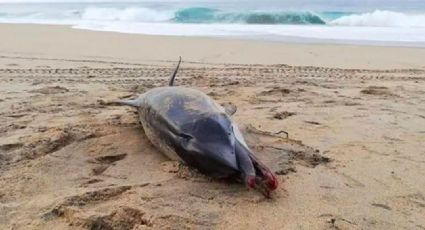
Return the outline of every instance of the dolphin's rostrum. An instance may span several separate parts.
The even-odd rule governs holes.
[[[197,90],[189,88],[174,86],[174,80],[181,62],[181,57],[167,87],[160,87],[149,90],[134,100],[120,100],[114,104],[127,105],[137,108],[140,121],[149,140],[163,153],[173,160],[181,161],[205,174],[215,178],[237,177],[242,179],[247,186],[251,188],[259,187],[266,196],[270,196],[270,192],[276,189],[278,185],[278,180],[271,170],[259,161],[246,144],[239,129],[226,112],[232,110],[226,110],[205,94]]]

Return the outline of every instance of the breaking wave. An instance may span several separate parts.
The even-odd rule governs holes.
[[[236,23],[241,24],[272,24],[295,25],[322,25],[351,26],[371,26],[394,27],[425,27],[425,14],[407,14],[398,12],[377,10],[367,13],[333,12],[319,12],[319,13],[307,11],[226,11],[213,8],[197,7],[192,7],[173,10],[159,10],[147,8],[124,8],[120,9],[114,8],[85,8],[81,14],[81,19],[85,20],[114,21],[153,22],[195,23],[203,24],[207,23],[232,24]]]
[[[270,10],[225,10],[216,8],[202,7],[189,7],[172,9],[168,8],[142,7],[136,5],[128,6],[108,6],[104,5],[103,7],[90,5],[73,8],[62,8],[53,5],[53,6],[33,8],[17,7],[10,9],[4,9],[0,8],[0,21],[13,21],[30,23],[43,21],[47,23],[52,22],[74,22],[78,23],[85,22],[135,22],[139,23],[148,22],[152,22],[190,24],[228,24],[295,25],[321,25],[344,26],[363,26],[368,27],[372,26],[387,27],[425,27],[425,13],[419,14],[410,14],[392,11],[378,10],[366,13],[360,13],[333,11],[326,12]]]
[[[184,8],[173,11],[169,10],[157,10],[146,8],[125,8],[121,9],[113,8],[86,8],[81,14],[81,18],[85,20],[116,21],[151,22],[163,22],[188,23],[227,23],[258,24],[326,24],[325,20],[318,15],[312,12],[277,12],[255,11],[224,11],[212,8],[198,7],[192,7],[188,8]]]
[[[248,11],[237,11],[235,12],[223,11],[211,8],[195,7],[190,8],[186,8],[176,11],[174,16],[173,21],[181,23],[234,23],[257,24],[326,24],[326,22],[317,14],[310,12],[282,12]]]

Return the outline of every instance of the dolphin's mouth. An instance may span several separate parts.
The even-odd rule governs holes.
[[[271,198],[271,194],[278,186],[278,181],[276,177],[273,173],[269,172],[267,172],[263,177],[259,176],[258,175],[255,179],[256,187],[265,197],[270,198]]]
[[[271,195],[272,191],[276,190],[278,186],[278,180],[274,173],[257,159],[253,154],[250,154],[250,156],[254,166],[256,172],[256,176],[255,181],[257,185],[258,190],[264,194],[267,198],[271,198]]]

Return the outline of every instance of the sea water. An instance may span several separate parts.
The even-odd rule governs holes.
[[[317,41],[380,44],[425,45],[425,0],[261,0],[172,0],[164,1],[146,0],[132,1],[66,0],[58,1],[28,0],[0,0],[0,22],[7,23],[25,23],[69,25],[77,29],[81,29],[157,35],[197,36],[220,37],[231,37],[272,40],[279,41]]]

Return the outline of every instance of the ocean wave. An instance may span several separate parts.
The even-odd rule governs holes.
[[[159,10],[155,9],[134,7],[130,8],[107,8],[91,7],[84,10],[81,14],[81,19],[86,20],[109,21],[121,21],[144,22],[164,22],[168,21],[178,23],[231,23],[254,24],[326,24],[325,20],[318,15],[312,12],[271,12],[249,11],[224,11],[213,8],[197,7],[192,7],[173,10]]]
[[[394,27],[425,27],[425,15],[408,15],[403,13],[390,11],[375,10],[374,12],[344,16],[343,16],[332,21],[328,23],[332,25],[347,26],[371,26]]]
[[[273,10],[269,11],[263,10],[243,10],[201,7],[188,7],[182,8],[156,7],[147,5],[143,7],[139,4],[125,5],[127,4],[104,4],[97,6],[90,4],[75,4],[65,5],[43,4],[35,7],[22,7],[19,5],[10,5],[9,8],[0,7],[0,21],[5,22],[15,22],[32,23],[42,21],[62,24],[70,22],[82,23],[83,22],[133,22],[140,23],[144,22],[186,24],[234,24],[257,25],[320,25],[366,27],[425,27],[425,13],[419,14],[414,14],[390,11],[378,10],[367,13],[359,13],[335,11],[322,12],[306,11],[291,11]]]
[[[312,12],[272,12],[250,11],[233,11],[235,12],[223,11],[213,8],[193,7],[191,8],[186,8],[176,11],[173,21],[180,23],[235,23],[258,24],[326,24],[326,22],[318,15]]]
[[[323,25],[346,26],[372,26],[395,27],[425,27],[425,14],[419,15],[407,14],[399,12],[376,10],[372,12],[358,14],[347,12],[322,12],[300,11],[233,11],[202,7],[191,7],[172,10],[162,10],[150,8],[130,7],[132,8],[104,8],[95,7],[84,9],[80,14],[81,20],[114,21],[149,22],[165,22],[182,23],[209,24],[213,23],[226,24],[267,24],[298,25]]]

